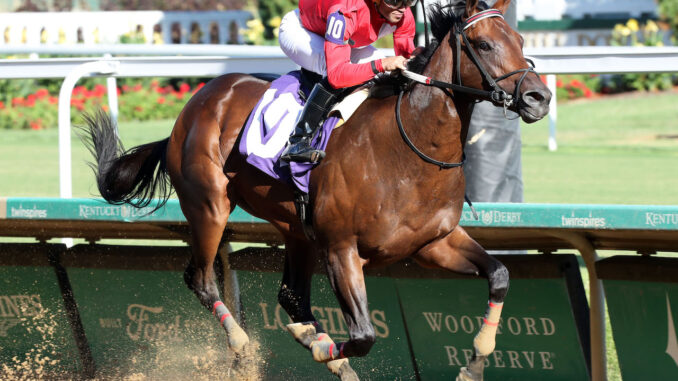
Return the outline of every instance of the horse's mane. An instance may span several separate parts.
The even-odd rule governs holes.
[[[464,10],[465,2],[453,1],[444,5],[435,3],[428,8],[427,15],[430,23],[430,27],[433,38],[428,46],[421,52],[415,56],[409,61],[407,66],[410,71],[421,74],[429,62],[432,56],[450,30],[457,24],[462,22],[462,17]],[[375,78],[375,86],[371,91],[371,95],[378,98],[389,96],[397,92],[404,85],[411,86],[411,81],[400,75],[396,76],[385,75]]]
[[[441,5],[443,4],[435,3],[428,8],[428,16],[430,23],[430,27],[433,38],[430,44],[419,54],[414,57],[408,64],[408,69],[413,72],[421,74],[428,63],[431,57],[438,47],[440,43],[455,24],[462,22],[463,9],[460,13],[459,7],[451,4]]]

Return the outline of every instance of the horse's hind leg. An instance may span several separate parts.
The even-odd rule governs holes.
[[[312,314],[310,298],[312,276],[314,268],[317,262],[317,258],[309,242],[287,239],[285,244],[286,250],[283,278],[278,296],[279,303],[288,314],[294,323],[287,326],[288,330],[297,341],[311,351],[315,342],[322,342],[330,344],[335,344]],[[327,362],[328,369],[343,380],[357,380],[357,376],[348,363],[348,359],[339,359]]]
[[[508,291],[509,279],[508,271],[503,264],[491,256],[458,225],[452,232],[442,239],[431,243],[415,254],[414,259],[424,267],[444,269],[460,273],[479,275],[488,278],[489,288],[489,301],[483,323],[474,340],[474,355],[467,367],[462,368],[456,380],[468,381],[467,380],[479,381],[483,379],[483,370],[485,361],[495,348],[495,338],[505,297]]]
[[[213,313],[227,332],[229,348],[239,354],[248,342],[248,337],[235,320],[220,298],[214,272],[213,265],[232,206],[227,196],[227,179],[218,167],[209,165],[191,169],[185,172],[194,174],[183,178],[183,183],[177,189],[182,209],[190,226],[192,241],[192,259],[184,274],[184,279],[189,288],[194,291],[201,303]]]

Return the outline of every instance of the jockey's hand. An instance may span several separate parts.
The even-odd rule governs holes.
[[[401,56],[394,56],[392,57],[383,58],[381,62],[383,67],[385,71],[392,71],[398,69],[404,70],[407,69],[407,61],[408,61],[405,57]]]

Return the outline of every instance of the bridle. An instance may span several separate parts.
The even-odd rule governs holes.
[[[404,76],[418,83],[443,89],[449,97],[454,95],[445,89],[450,89],[454,93],[466,93],[477,99],[488,100],[503,106],[505,115],[508,108],[515,102],[520,102],[520,88],[526,76],[531,72],[536,73],[533,62],[526,58],[532,67],[516,70],[495,78],[491,76],[482,64],[477,54],[471,45],[465,32],[469,28],[484,19],[496,17],[504,18],[500,10],[494,9],[487,9],[468,18],[463,24],[455,26],[455,39],[456,58],[455,62],[456,76],[456,84],[442,81],[406,70],[401,71]],[[461,78],[461,44],[463,40],[471,60],[476,66],[487,83],[493,90],[486,90],[463,86]],[[439,166],[442,169],[460,167],[466,162],[464,153],[461,162],[455,163],[441,162],[428,156],[416,148],[405,132],[402,123],[400,113],[400,106],[405,89],[401,89],[396,105],[396,119],[401,135],[409,147],[426,162]],[[496,83],[519,73],[523,73],[518,81],[514,94],[510,94]]]

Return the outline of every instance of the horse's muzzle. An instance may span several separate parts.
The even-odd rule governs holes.
[[[552,95],[548,88],[530,90],[522,93],[519,105],[519,113],[522,119],[527,123],[533,123],[541,119],[549,113],[549,105]]]

